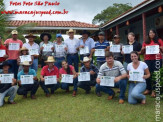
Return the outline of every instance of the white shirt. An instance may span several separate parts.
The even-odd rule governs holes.
[[[148,67],[146,63],[141,61],[140,62],[140,63],[138,67],[136,68],[138,69],[134,69],[133,64],[133,62],[129,63],[127,67],[128,72],[129,71],[142,72],[144,74],[145,69],[149,68]],[[146,82],[145,78],[144,80],[143,78],[143,82]]]
[[[38,55],[40,51],[39,45],[37,43],[33,43],[32,47],[29,43],[24,43],[22,47],[26,47],[28,50],[31,49],[37,49],[38,51]]]
[[[77,48],[79,44],[79,39],[74,38],[72,39],[69,38],[64,41],[64,42],[67,46],[68,50],[68,54],[77,53],[76,47]]]

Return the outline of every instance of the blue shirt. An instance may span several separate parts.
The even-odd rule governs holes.
[[[22,75],[31,75],[36,76],[36,73],[34,69],[29,69],[29,70],[28,74],[25,74],[24,71],[25,70],[22,70],[18,73],[17,78],[19,81],[20,79],[21,74]]]
[[[89,37],[88,38],[85,42],[85,44],[82,39],[79,41],[79,46],[78,47],[82,45],[85,46],[87,46],[89,49],[89,53],[90,55],[91,49],[95,47],[95,43],[93,39]]]
[[[109,46],[110,46],[109,42],[106,40],[102,43],[99,42],[99,41],[95,43],[95,49],[105,49]],[[97,56],[97,61],[102,62],[106,61],[105,60],[105,56]]]

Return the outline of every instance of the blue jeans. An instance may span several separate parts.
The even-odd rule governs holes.
[[[40,80],[40,85],[42,89],[43,89],[46,94],[49,94],[50,93],[48,89],[49,87],[51,89],[51,93],[55,93],[53,92],[58,89],[60,87],[60,83],[58,81],[57,84],[45,85],[45,82],[41,81]]]
[[[61,83],[61,89],[68,90],[69,89],[69,85],[71,84],[68,83]],[[73,81],[73,83],[74,89],[72,90],[77,91],[77,86],[78,78],[75,78]]]
[[[105,63],[105,62],[106,61],[102,62],[97,61],[97,68],[100,69],[101,65]]]
[[[71,64],[74,63],[74,67],[76,72],[78,72],[78,70],[79,58],[77,52],[76,54],[68,54],[67,56],[67,60],[69,65],[73,65]]]
[[[9,63],[13,66],[8,70],[12,73],[14,73],[14,78],[17,79],[18,70],[19,66],[17,64],[17,60],[8,60],[8,64]]]
[[[114,87],[104,86],[100,86],[100,84],[96,84],[96,93],[100,93],[101,91],[106,93],[110,95],[111,97],[114,93],[114,91],[110,88],[120,88],[120,94],[119,99],[124,99],[125,97],[125,93],[127,84],[127,80],[123,79],[118,82],[116,82]]]
[[[8,102],[9,101],[10,102],[14,102],[14,99],[16,95],[17,90],[17,86],[15,85],[16,86],[12,86],[4,92],[2,93],[0,93],[0,107],[3,106],[4,102],[4,98],[9,96]]]
[[[33,60],[33,64],[31,65],[31,69],[34,69],[36,72],[37,74],[38,66],[38,59],[37,58]]]
[[[144,100],[146,98],[145,95],[141,94],[145,91],[146,87],[146,83],[130,83],[129,86],[128,98],[128,102],[131,104],[135,104],[139,101],[137,100]]]
[[[59,70],[62,66],[62,61],[66,59],[63,57],[59,57],[61,58],[56,57],[55,60],[56,62],[54,64]]]

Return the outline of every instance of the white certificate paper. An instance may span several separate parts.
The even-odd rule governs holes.
[[[52,76],[46,76],[44,77],[45,81],[45,85],[56,84],[57,84],[57,79],[56,75]]]
[[[89,49],[86,45],[84,48],[80,48],[80,55],[87,54],[89,53]]]
[[[32,55],[39,55],[38,50],[39,49],[29,49],[29,54]]]
[[[11,83],[12,83],[12,79],[14,78],[14,74],[0,74],[0,80],[2,84]]]
[[[105,56],[105,50],[103,49],[95,49],[95,56]]]
[[[23,55],[18,57],[20,57],[20,59],[21,63],[26,61],[30,61],[28,62],[32,61],[31,56],[32,55]]]
[[[115,77],[105,76],[103,76],[99,79],[101,79],[100,85],[103,86],[107,86],[114,87],[114,81]]]
[[[9,50],[19,50],[20,48],[20,44],[18,43],[9,43]]]
[[[120,45],[110,45],[110,52],[112,52],[119,53],[120,51]]]
[[[125,54],[130,54],[133,50],[133,45],[124,45],[123,47],[122,45],[122,50],[124,53]]]
[[[78,81],[90,81],[90,72],[83,72],[79,73],[78,77]]]
[[[62,73],[62,78],[61,82],[64,83],[71,83],[72,85],[73,81],[73,75],[63,74]]]
[[[143,75],[145,74],[143,72],[135,71],[129,71],[129,77],[130,75],[129,81],[135,81],[144,82]]]
[[[152,46],[146,46],[146,54],[159,54],[159,45],[154,45]]]
[[[63,52],[65,47],[64,45],[56,45],[55,48],[56,52]]]
[[[0,50],[0,57],[4,57],[2,56],[6,55],[6,51],[4,50]]]
[[[22,75],[20,76],[21,84],[34,84],[33,75]]]
[[[54,46],[51,44],[44,44],[43,47],[44,47],[43,51],[48,52],[52,51],[52,49],[50,49]]]

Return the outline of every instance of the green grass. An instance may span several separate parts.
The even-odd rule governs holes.
[[[40,87],[36,94],[37,98],[36,100],[31,100],[30,97],[26,99],[22,99],[22,96],[17,95],[15,100],[17,103],[16,105],[12,105],[6,104],[1,108],[0,109],[0,122],[8,122],[12,121],[13,122],[78,122],[76,121],[85,122],[112,122],[116,121],[120,122],[122,121],[127,122],[131,121],[132,122],[154,122],[155,120],[155,99],[151,98],[148,95],[147,100],[147,104],[145,105],[132,105],[128,104],[126,99],[125,104],[119,105],[118,102],[118,98],[119,94],[117,93],[115,98],[113,100],[109,101],[107,99],[107,95],[103,93],[102,92],[102,97],[98,97],[95,95],[94,88],[92,89],[91,94],[86,95],[84,91],[82,89],[78,89],[78,93],[76,97],[72,97],[72,92],[69,93],[65,93],[65,91],[58,89],[50,98],[46,98],[44,93],[42,89]],[[161,114],[162,112],[163,104],[161,100]],[[71,91],[72,91],[72,87],[71,86]],[[127,92],[126,95],[127,97]]]

